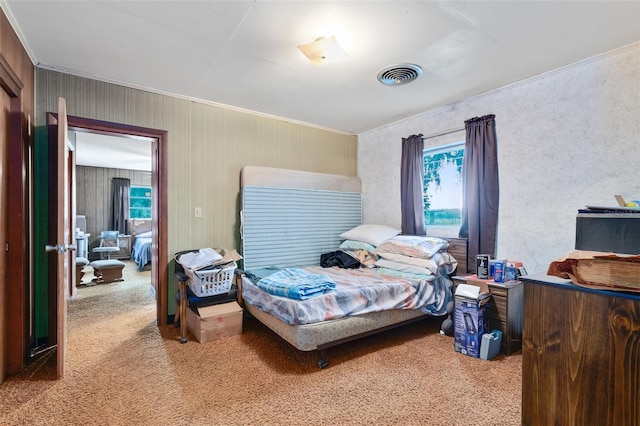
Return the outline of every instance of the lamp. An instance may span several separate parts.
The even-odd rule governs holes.
[[[297,46],[304,55],[314,64],[319,64],[333,62],[341,59],[347,56],[346,52],[341,48],[334,35],[328,38],[322,37],[317,38],[314,42]]]

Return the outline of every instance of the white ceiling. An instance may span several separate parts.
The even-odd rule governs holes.
[[[69,130],[69,139],[74,140],[76,149],[76,165],[98,167],[146,171],[151,171],[152,167],[151,153],[152,141],[150,138],[137,137],[126,137],[116,136],[94,133],[75,131]]]
[[[2,6],[38,66],[163,93],[174,94],[348,133],[358,134],[421,112],[479,94],[640,40],[640,1],[264,1],[30,1],[0,0]],[[341,62],[322,65],[311,64],[296,47],[322,36],[334,35],[350,56]],[[375,80],[379,70],[396,63],[416,63],[425,70],[421,78],[406,85],[387,87]]]

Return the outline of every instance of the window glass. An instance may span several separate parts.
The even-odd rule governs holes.
[[[424,154],[424,205],[425,223],[426,227],[453,228],[457,231],[461,223],[461,213],[463,196],[462,189],[462,167],[464,151],[464,142],[459,142],[436,148],[425,149]]]
[[[151,208],[152,192],[150,187],[134,186],[130,186],[130,219],[151,219]]]

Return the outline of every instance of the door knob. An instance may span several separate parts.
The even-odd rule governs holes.
[[[60,244],[56,245],[46,245],[45,247],[45,251],[50,252],[54,252],[63,253],[67,251],[72,251],[76,250],[77,246],[74,244]]]

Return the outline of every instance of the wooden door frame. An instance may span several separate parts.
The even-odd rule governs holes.
[[[67,205],[70,217],[66,218],[70,232],[66,244],[74,245],[76,248],[69,253],[67,266],[69,273],[67,286],[70,298],[77,296],[76,277],[77,242],[75,238],[76,222],[76,216],[77,214],[76,207],[76,147],[75,141],[66,140],[69,147],[69,154],[66,165],[68,178],[67,185],[68,196]]]
[[[167,235],[168,223],[168,176],[167,172],[168,156],[168,135],[167,131],[73,116],[69,115],[67,118],[69,130],[86,131],[133,138],[138,137],[152,138],[152,187],[155,192],[152,201],[152,236],[157,246],[157,250],[152,250],[152,279],[156,284],[156,317],[158,326],[168,324],[168,253]]]
[[[7,223],[7,241],[9,249],[7,255],[7,265],[11,265],[10,274],[6,273],[6,342],[7,346],[6,373],[13,376],[23,369],[30,337],[28,324],[29,300],[28,294],[30,281],[30,269],[27,262],[31,236],[27,229],[28,214],[30,207],[27,206],[27,175],[30,170],[26,153],[32,143],[29,125],[24,120],[22,92],[24,85],[2,54],[0,54],[0,85],[10,98],[10,123],[8,147],[8,184]],[[27,135],[22,132],[26,127]]]

